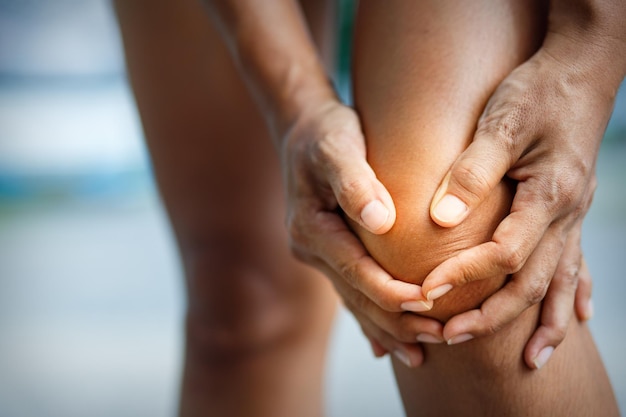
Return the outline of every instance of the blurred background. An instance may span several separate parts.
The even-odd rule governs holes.
[[[176,249],[152,179],[139,123],[125,77],[122,53],[113,12],[105,0],[0,0],[0,417],[61,416],[170,416],[175,415],[182,344],[183,289]],[[594,279],[595,318],[590,323],[615,388],[622,410],[626,410],[626,338],[621,334],[626,315],[624,265],[626,250],[626,197],[623,190],[626,177],[626,93],[621,93],[602,148],[598,168],[599,184],[596,197],[585,224],[583,244]],[[334,330],[327,372],[327,408],[329,416],[403,416],[402,409],[388,362],[373,358],[353,319],[342,310]]]

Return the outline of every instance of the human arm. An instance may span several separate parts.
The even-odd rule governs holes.
[[[390,196],[367,163],[365,157],[365,146],[358,118],[354,112],[338,101],[307,32],[296,2],[278,1],[266,3],[242,0],[238,1],[206,1],[242,73],[265,115],[280,156],[286,189],[289,229],[293,252],[301,259],[319,268],[329,276],[348,307],[353,311],[370,340],[375,339],[388,351],[400,351],[415,365],[421,362],[421,351],[415,343],[417,334],[426,333],[441,339],[441,325],[435,321],[413,316],[395,320],[406,310],[420,311],[426,308],[419,286],[395,280],[369,256],[359,241],[347,227],[339,212],[339,208],[360,224],[376,233],[387,232],[395,220],[395,209]]]
[[[623,2],[586,0],[566,1],[551,1],[547,33],[539,51],[502,81],[490,99],[479,121],[472,143],[455,162],[432,201],[431,218],[443,227],[455,227],[478,208],[505,175],[518,183],[510,214],[501,222],[489,242],[460,253],[435,269],[424,281],[424,292],[428,293],[447,284],[455,287],[499,273],[513,274],[509,283],[477,309],[451,319],[443,331],[447,339],[467,333],[477,336],[491,333],[503,327],[530,305],[537,303],[549,292],[543,307],[540,326],[527,346],[525,357],[529,366],[536,367],[535,360],[543,349],[556,347],[565,336],[577,285],[582,285],[575,302],[578,315],[583,318],[590,316],[590,307],[584,300],[590,293],[590,279],[585,269],[581,274],[580,231],[582,220],[590,204],[595,186],[595,166],[599,145],[612,110],[614,97],[626,71],[626,6]],[[429,298],[436,299],[434,291]]]

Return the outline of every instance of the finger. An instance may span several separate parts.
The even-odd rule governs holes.
[[[479,309],[460,314],[450,319],[444,327],[444,336],[450,345],[460,341],[469,340],[468,337],[479,337],[495,333],[511,322],[530,306],[542,300],[556,269],[556,260],[560,258],[563,246],[560,230],[555,227],[548,231],[537,247],[522,270],[512,276],[510,280],[505,286],[485,300]]]
[[[584,258],[581,260],[581,265],[578,277],[578,285],[576,292],[575,307],[578,319],[582,321],[586,321],[591,319],[594,313],[592,299],[591,300],[592,290],[592,278]]]
[[[534,333],[526,346],[524,356],[527,365],[532,369],[539,369],[546,364],[554,350],[564,339],[572,316],[581,260],[580,239],[580,228],[574,228],[569,233],[566,244],[541,309],[541,316],[540,325]]]
[[[395,350],[393,351],[394,357],[400,361],[406,366],[410,368],[415,368],[421,365],[424,361],[424,354],[422,346],[419,344],[402,344],[397,346]]]
[[[443,343],[443,327],[441,323],[434,319],[420,316],[409,312],[399,313],[392,313],[383,310],[360,292],[351,287],[343,280],[338,277],[334,277],[335,287],[342,296],[346,305],[350,310],[366,317],[376,326],[383,329],[398,342],[413,343],[417,341],[429,343]]]
[[[516,273],[522,268],[541,240],[551,221],[549,212],[542,210],[538,210],[534,205],[527,204],[522,191],[521,197],[525,203],[518,203],[516,208],[517,195],[513,204],[512,211],[498,226],[492,237],[492,241],[479,245],[461,252],[439,265],[427,276],[422,284],[422,292],[426,295],[426,299],[432,301],[442,296],[454,287],[464,285],[470,282]]]
[[[358,223],[367,230],[373,233],[382,234],[390,230],[395,221],[396,215],[395,207],[391,196],[385,187],[377,178],[373,170],[367,162],[364,155],[347,152],[338,152],[329,157],[328,170],[329,174],[328,181],[340,206],[347,216]]]
[[[319,261],[316,266],[320,268],[325,268],[327,273],[331,272],[341,280],[344,280],[384,310],[394,312],[405,311],[422,312],[432,309],[432,303],[424,299],[420,286],[395,279],[390,275],[372,258],[368,254],[362,244],[354,234],[348,230],[343,220],[335,213],[323,212],[318,214],[317,230],[311,230],[310,235],[315,237],[308,241],[310,252],[317,254]]]
[[[409,343],[422,342],[435,344],[444,342],[442,324],[436,320],[424,317],[411,313],[399,313],[393,314],[383,311],[378,308],[366,308],[361,308],[361,312],[367,315],[375,325],[385,330],[396,340],[400,342]]]
[[[409,368],[414,368],[421,365],[424,359],[423,349],[419,343],[402,343],[397,341],[391,336],[380,328],[375,325],[367,318],[361,315],[357,312],[353,312],[361,327],[362,331],[369,340],[376,340],[379,345],[385,350],[392,353],[396,359],[397,359]]]
[[[375,357],[379,358],[385,356],[388,352],[376,339],[372,338],[373,337],[366,336],[370,344],[370,346]]]
[[[490,118],[488,114],[484,119],[490,121],[482,123],[469,147],[457,158],[437,190],[431,203],[430,214],[434,222],[443,227],[450,227],[455,226],[462,222],[472,210],[476,208],[492,191],[522,154],[524,141],[514,140],[510,135],[511,129],[498,127],[504,118]]]

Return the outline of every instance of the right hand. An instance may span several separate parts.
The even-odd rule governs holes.
[[[408,366],[418,366],[423,360],[423,353],[418,341],[443,341],[442,326],[438,321],[418,316],[412,313],[429,310],[433,303],[424,301],[420,286],[395,279],[380,267],[349,228],[341,212],[373,233],[382,234],[390,230],[395,221],[396,211],[391,197],[367,162],[365,142],[358,117],[354,111],[335,100],[329,100],[309,107],[298,116],[284,137],[280,151],[281,165],[286,189],[287,207],[287,221],[291,250],[297,258],[317,268],[330,278],[345,304],[355,316],[371,343],[376,356],[382,356],[387,352],[392,352]]]
[[[583,280],[581,290],[577,293],[582,261],[580,238],[582,222],[591,203],[596,184],[595,169],[599,147],[612,111],[616,85],[609,72],[598,73],[600,59],[606,55],[605,45],[594,42],[595,36],[581,32],[581,38],[571,38],[552,29],[540,50],[506,77],[491,96],[479,121],[472,143],[455,161],[436,194],[431,207],[431,217],[440,226],[453,227],[459,224],[491,194],[493,187],[506,177],[516,181],[514,197],[509,215],[498,225],[490,241],[458,253],[435,268],[422,283],[427,298],[434,300],[452,288],[497,275],[511,275],[506,285],[483,302],[479,308],[457,315],[446,324],[444,334],[448,341],[489,335],[504,327],[529,307],[544,300],[538,329],[528,343],[525,352],[525,361],[532,370],[544,365],[554,350],[565,338],[575,304],[579,317],[590,317],[588,280]],[[580,314],[580,296],[587,305],[585,314]]]

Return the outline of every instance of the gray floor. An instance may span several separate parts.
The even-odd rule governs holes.
[[[180,327],[182,304],[179,268],[167,225],[157,199],[150,192],[139,195],[100,201],[39,205],[1,206],[0,228],[0,415],[8,417],[45,416],[171,416],[175,407],[181,350]],[[622,183],[626,173],[626,147],[614,145],[602,153],[599,167],[600,183],[595,202],[585,225],[584,247],[595,279],[594,295],[596,314],[591,325],[611,377],[622,408],[626,407],[626,340],[623,334],[626,305],[623,301],[626,289],[622,265],[626,251],[626,200]],[[336,325],[328,367],[327,399],[329,416],[402,416],[401,407],[386,360],[373,360],[352,318],[343,311]]]

